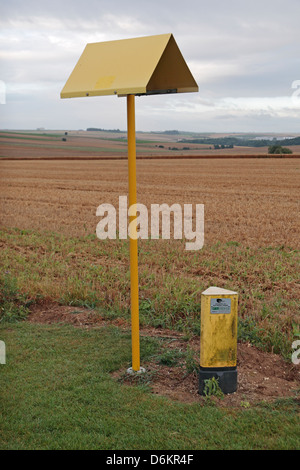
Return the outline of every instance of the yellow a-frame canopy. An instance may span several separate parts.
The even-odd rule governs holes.
[[[168,93],[197,92],[198,87],[180,51],[172,34],[163,34],[154,36],[87,44],[84,50],[61,93],[61,98],[68,98],[90,96],[114,95],[122,96],[131,94],[136,95],[144,95]]]

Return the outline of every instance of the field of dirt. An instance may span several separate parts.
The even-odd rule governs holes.
[[[205,243],[211,244],[220,241],[240,241],[244,246],[283,245],[293,248],[299,247],[299,213],[300,160],[296,159],[221,159],[181,160],[137,160],[137,182],[138,202],[145,204],[149,208],[153,203],[205,204]],[[119,196],[128,194],[127,161],[119,160],[113,161],[41,161],[10,161],[1,161],[0,195],[1,213],[1,225],[7,227],[18,227],[24,229],[51,230],[69,235],[83,235],[94,233],[99,220],[96,216],[96,208],[103,203],[111,203],[118,209]]]

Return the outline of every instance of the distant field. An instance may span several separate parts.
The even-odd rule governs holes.
[[[42,132],[16,131],[12,132],[0,131],[0,157],[25,159],[34,158],[41,159],[84,158],[88,159],[121,158],[127,158],[127,141],[126,133],[122,132],[66,131],[67,135],[62,131]],[[160,157],[177,158],[183,156],[196,158],[206,156],[216,157],[263,156],[267,155],[268,147],[255,148],[251,147],[235,147],[231,149],[225,149],[215,150],[213,145],[187,143],[177,142],[187,135],[173,135],[149,133],[137,133],[137,157]],[[300,146],[290,146],[294,156],[300,156]]]

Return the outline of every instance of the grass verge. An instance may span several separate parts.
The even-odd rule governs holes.
[[[150,394],[143,385],[134,387],[125,385],[112,378],[111,373],[122,368],[126,369],[130,363],[130,334],[115,327],[84,329],[66,325],[35,325],[24,322],[0,325],[0,339],[6,342],[7,364],[1,365],[0,386],[1,435],[0,450],[11,449],[66,449],[132,450],[137,449],[160,450],[237,449],[299,449],[299,419],[294,401],[284,400],[278,403],[241,409],[228,409],[206,404],[185,404]],[[152,357],[161,358],[161,347],[158,339],[142,337],[141,342],[141,354],[143,362]]]

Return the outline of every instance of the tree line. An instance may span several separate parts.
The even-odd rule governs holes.
[[[272,141],[272,145],[280,146],[287,145],[300,145],[300,137],[297,137],[289,139],[285,139],[279,140],[275,139],[271,141],[268,139],[261,139],[257,140],[253,139],[247,139],[235,137],[222,137],[214,138],[208,137],[210,138],[190,139],[184,139],[180,140],[181,143],[200,144],[204,144],[216,146],[219,146],[219,148],[233,148],[233,146],[259,147],[269,146]]]

